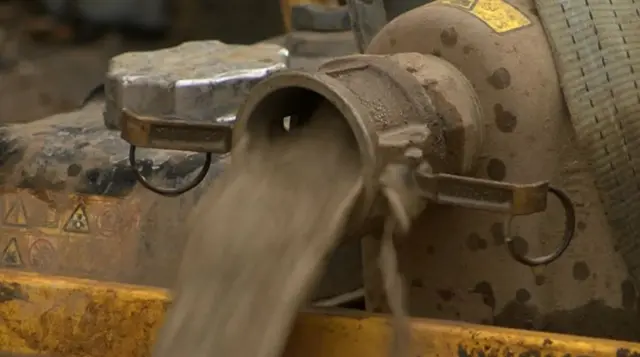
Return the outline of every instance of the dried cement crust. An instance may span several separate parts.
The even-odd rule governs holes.
[[[141,114],[161,116],[174,115],[183,119],[202,120],[216,120],[233,115],[251,87],[271,73],[287,68],[289,57],[287,50],[274,44],[230,45],[217,41],[196,41],[184,43],[178,46],[154,51],[124,53],[113,58],[110,63],[105,86],[107,100],[104,113],[105,125],[111,129],[120,129],[120,109],[127,108]]]

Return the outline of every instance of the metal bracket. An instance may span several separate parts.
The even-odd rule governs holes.
[[[232,144],[232,123],[217,123],[188,121],[177,119],[160,119],[152,117],[138,115],[124,108],[121,121],[122,128],[121,137],[130,144],[137,147],[184,151],[219,154],[224,154],[230,152]]]
[[[121,138],[131,144],[129,155],[129,163],[139,183],[148,189],[163,196],[174,197],[182,194],[194,188],[202,182],[206,176],[212,162],[212,154],[225,154],[231,152],[233,125],[228,123],[223,124],[180,120],[176,118],[164,119],[137,115],[128,110],[124,109],[121,114]],[[206,153],[205,162],[199,174],[187,185],[178,189],[157,187],[153,185],[143,176],[136,159],[136,147]]]
[[[501,213],[506,216],[504,230],[510,255],[518,262],[531,267],[549,264],[559,258],[566,250],[572,241],[575,231],[575,210],[570,198],[563,192],[556,188],[550,187],[546,181],[528,184],[514,184],[482,179],[444,174],[435,174],[417,171],[415,175],[416,182],[424,197],[435,203]],[[547,206],[547,198],[549,192],[558,198],[562,204],[565,212],[565,224],[562,242],[552,253],[538,257],[529,257],[521,255],[515,250],[515,246],[511,237],[511,223],[514,216],[528,215],[544,211]]]
[[[547,205],[547,194],[550,185],[545,181],[528,184],[513,184],[483,179],[444,174],[421,173],[416,174],[416,179],[425,197],[435,203],[508,214],[509,216],[526,215],[544,211]]]

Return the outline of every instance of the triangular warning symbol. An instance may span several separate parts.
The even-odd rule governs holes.
[[[11,238],[10,242],[2,252],[1,261],[2,265],[6,267],[23,267],[23,261],[20,253],[18,247],[16,238]]]
[[[21,199],[17,198],[11,205],[5,215],[4,219],[4,223],[8,225],[19,226],[27,226],[27,217],[25,208],[23,203]]]
[[[65,231],[73,233],[90,233],[88,216],[85,209],[84,205],[80,204],[76,208],[71,215],[65,224],[64,229]]]

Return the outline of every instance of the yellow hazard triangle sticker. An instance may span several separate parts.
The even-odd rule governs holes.
[[[27,226],[27,216],[25,208],[23,202],[18,197],[10,206],[4,218],[4,223],[8,225],[17,226]]]
[[[1,262],[2,266],[9,267],[23,267],[24,265],[22,257],[19,251],[17,242],[16,238],[12,238],[9,243],[3,251],[1,258]]]
[[[80,204],[76,208],[71,215],[67,221],[64,226],[64,231],[74,233],[90,233],[89,220],[84,205]]]

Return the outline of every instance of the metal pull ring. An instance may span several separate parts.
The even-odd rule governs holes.
[[[204,179],[208,173],[212,162],[212,154],[208,152],[205,155],[205,162],[202,168],[196,177],[186,186],[178,188],[165,188],[153,186],[142,174],[138,166],[136,159],[136,151],[137,147],[131,144],[129,154],[129,163],[138,182],[143,186],[149,190],[163,196],[172,197],[178,196],[191,190],[200,184]]]
[[[511,237],[511,224],[514,217],[510,216],[505,225],[505,234],[507,247],[510,254],[515,260],[522,264],[532,267],[544,265],[547,265],[558,259],[566,250],[570,244],[575,234],[575,226],[576,220],[575,213],[575,209],[569,196],[561,190],[550,186],[548,191],[560,200],[565,213],[565,226],[563,238],[559,247],[553,252],[547,255],[532,258],[524,256],[516,252],[514,240]]]

